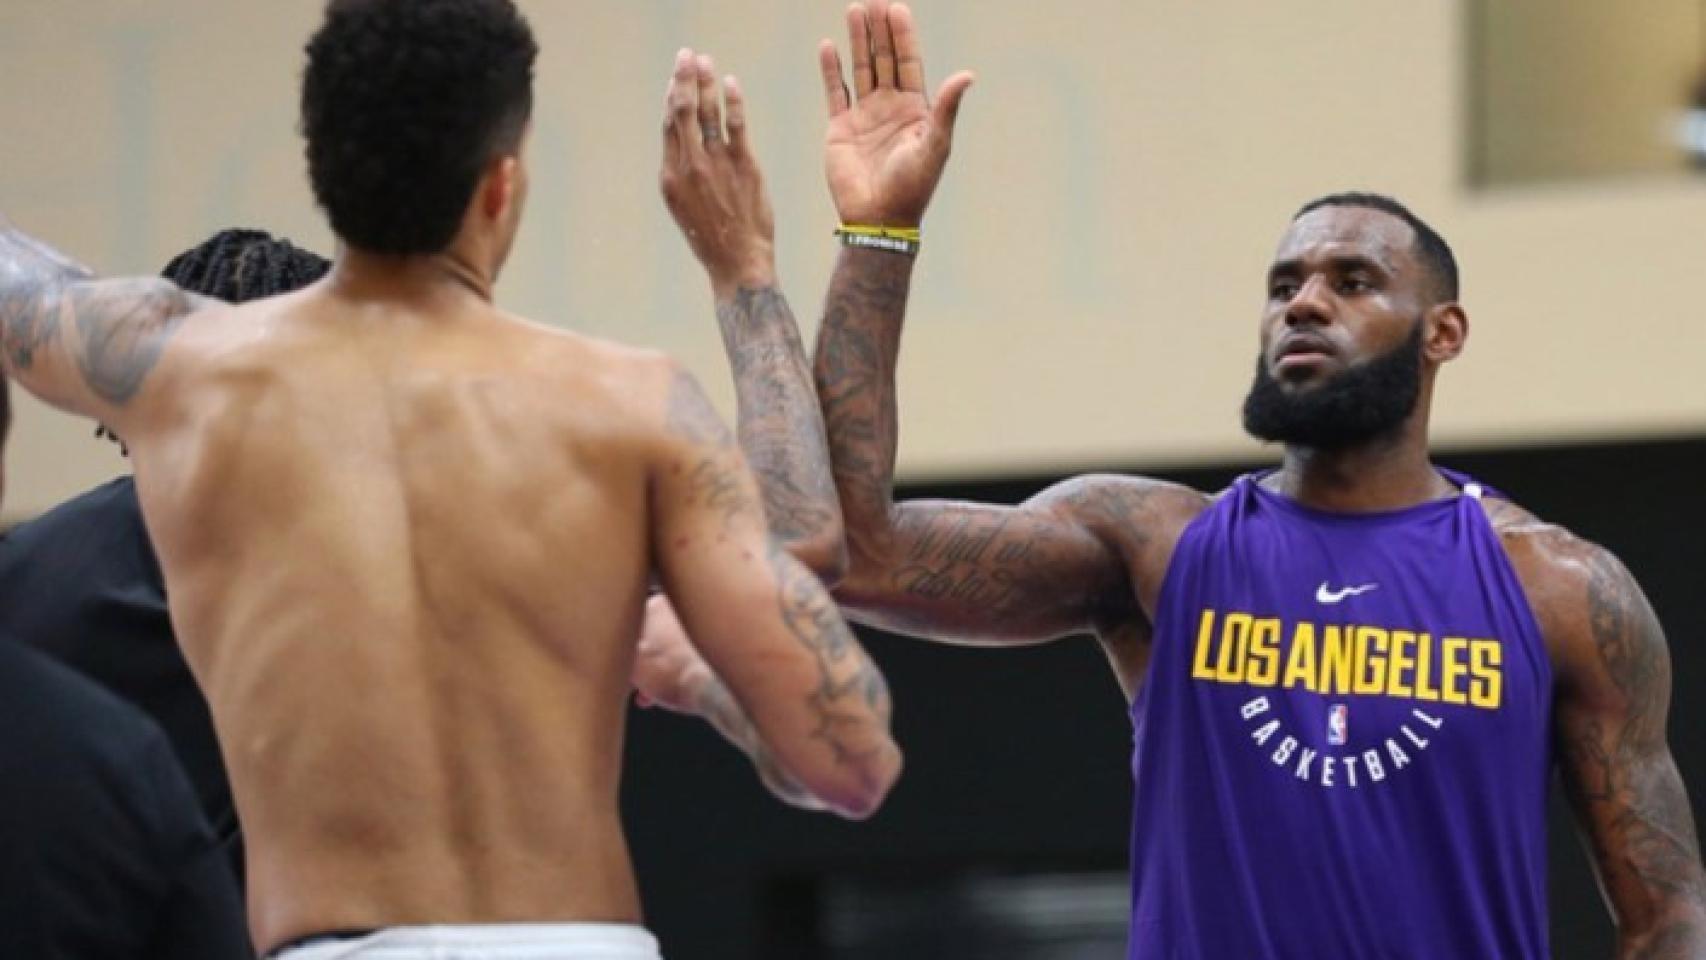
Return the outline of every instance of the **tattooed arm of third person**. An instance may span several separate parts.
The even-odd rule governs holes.
[[[1544,527],[1513,550],[1534,607],[1551,649],[1556,684],[1555,733],[1566,793],[1590,848],[1598,877],[1617,925],[1619,960],[1706,959],[1706,882],[1688,795],[1665,738],[1671,691],[1671,667],[1667,644],[1659,621],[1633,576],[1610,552],[1553,527]]]
[[[139,393],[181,318],[210,303],[158,278],[102,279],[0,218],[0,370],[48,404],[117,426],[124,419],[124,408]]]
[[[833,584],[846,566],[841,514],[829,470],[825,431],[796,321],[778,282],[775,268],[773,215],[760,167],[750,147],[744,97],[735,78],[726,78],[726,115],[711,57],[685,50],[679,52],[667,97],[660,187],[668,208],[711,281],[718,325],[734,376],[738,411],[736,428],[741,447],[757,477],[771,531],[789,551],[822,579]]]

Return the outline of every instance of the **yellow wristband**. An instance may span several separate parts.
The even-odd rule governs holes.
[[[917,243],[921,242],[921,229],[916,227],[907,228],[867,225],[841,224],[835,233],[840,236],[859,236],[880,237]]]
[[[915,257],[921,248],[921,231],[917,228],[895,228],[860,225],[841,225],[834,233],[847,246],[881,250]]]

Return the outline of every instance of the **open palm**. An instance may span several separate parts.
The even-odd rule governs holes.
[[[831,116],[825,143],[825,170],[832,198],[843,223],[908,227],[918,225],[938,183],[951,148],[953,128],[962,96],[973,80],[969,73],[957,73],[944,82],[933,105],[924,93],[924,74],[917,33],[908,7],[876,0],[848,8],[854,98],[849,92],[835,44],[824,40],[819,57]]]

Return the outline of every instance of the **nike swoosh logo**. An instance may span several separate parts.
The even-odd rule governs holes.
[[[1317,589],[1315,596],[1317,602],[1326,605],[1333,605],[1339,603],[1347,598],[1357,596],[1377,589],[1378,583],[1370,583],[1357,586],[1351,586],[1336,590],[1330,589],[1327,582],[1323,581]]]

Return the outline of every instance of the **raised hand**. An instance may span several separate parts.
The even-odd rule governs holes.
[[[735,77],[724,78],[725,112],[711,58],[684,48],[678,53],[668,90],[660,186],[667,206],[719,294],[739,287],[764,288],[774,283],[774,217],[759,168],[748,146],[744,98]]]
[[[825,146],[825,170],[832,198],[843,224],[918,227],[949,157],[954,126],[963,95],[975,79],[969,71],[956,73],[941,84],[933,105],[926,94],[924,68],[917,30],[908,6],[886,0],[853,3],[847,10],[852,86],[850,94],[835,43],[826,39],[820,44],[819,57],[830,117]]]

